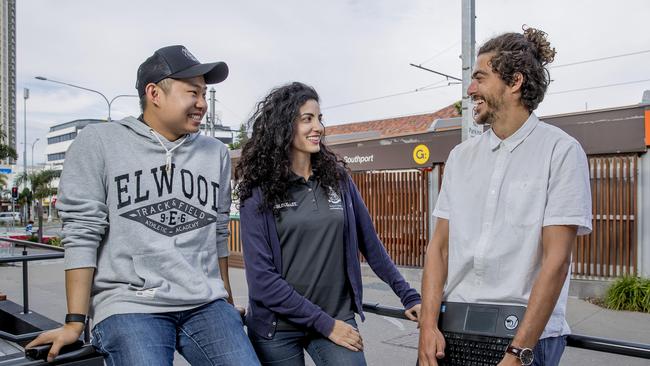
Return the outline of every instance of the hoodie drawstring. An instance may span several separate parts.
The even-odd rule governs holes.
[[[168,173],[171,169],[172,161],[172,155],[173,151],[182,145],[187,139],[189,135],[186,135],[181,142],[174,146],[173,148],[169,149],[165,146],[163,142],[158,135],[153,129],[150,129],[150,131],[156,138],[165,151],[166,153],[166,165],[165,163],[166,170]]]

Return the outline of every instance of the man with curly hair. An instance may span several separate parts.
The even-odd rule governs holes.
[[[499,365],[558,365],[566,343],[565,337],[570,331],[565,316],[569,283],[571,249],[576,236],[591,232],[591,201],[588,165],[585,153],[578,142],[561,130],[539,120],[533,112],[543,99],[551,78],[546,67],[554,59],[555,49],[551,47],[543,31],[527,27],[523,33],[506,33],[488,41],[480,48],[468,93],[475,103],[474,114],[476,122],[491,127],[480,136],[461,143],[452,150],[446,164],[442,188],[433,213],[437,218],[434,234],[427,251],[422,288],[423,299],[420,325],[419,358],[420,365],[434,365],[445,356],[445,338],[437,327],[441,301],[518,304],[527,306],[525,316]]]

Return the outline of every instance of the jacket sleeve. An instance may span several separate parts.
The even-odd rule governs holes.
[[[221,166],[219,181],[218,207],[216,227],[217,249],[217,253],[219,258],[229,257],[228,239],[229,235],[230,209],[232,200],[231,193],[231,160],[228,151],[224,146],[222,150],[220,166]]]
[[[322,335],[327,336],[332,332],[335,320],[320,308],[295,291],[289,283],[283,278],[273,262],[273,255],[266,220],[265,214],[259,210],[259,194],[254,193],[251,197],[241,204],[240,210],[242,245],[249,295],[252,300],[260,303],[270,310],[285,317],[294,323],[314,329]]]
[[[66,153],[66,157],[59,185],[59,198],[56,205],[63,223],[62,236],[62,243],[65,249],[65,270],[90,267],[96,268],[97,250],[108,226],[107,188],[104,171],[104,155],[100,141],[93,126],[87,126],[79,134]]]
[[[349,176],[347,184],[352,201],[356,223],[357,233],[359,245],[359,249],[376,275],[383,281],[388,284],[396,295],[400,298],[401,302],[407,309],[417,304],[421,303],[421,298],[417,291],[410,286],[405,280],[396,267],[386,251],[383,244],[379,238],[374,227],[366,206],[355,184]]]

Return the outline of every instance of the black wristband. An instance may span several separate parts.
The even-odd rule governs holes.
[[[85,324],[86,322],[87,316],[83,314],[78,314],[70,313],[65,315],[65,323],[77,322]]]

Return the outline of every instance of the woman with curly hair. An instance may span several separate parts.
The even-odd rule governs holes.
[[[250,338],[262,364],[285,365],[304,365],[304,349],[308,352],[316,365],[334,364],[365,365],[362,339],[355,321],[355,312],[363,318],[361,272],[358,253],[362,253],[375,273],[393,289],[407,310],[406,315],[414,321],[419,314],[420,296],[403,278],[387,254],[376,233],[365,205],[343,162],[323,144],[324,129],[318,95],[314,89],[302,83],[295,82],[275,89],[259,104],[249,122],[252,126],[252,137],[244,147],[234,175],[238,183],[236,192],[240,200],[241,227],[245,267],[249,290],[249,308],[246,318]]]

